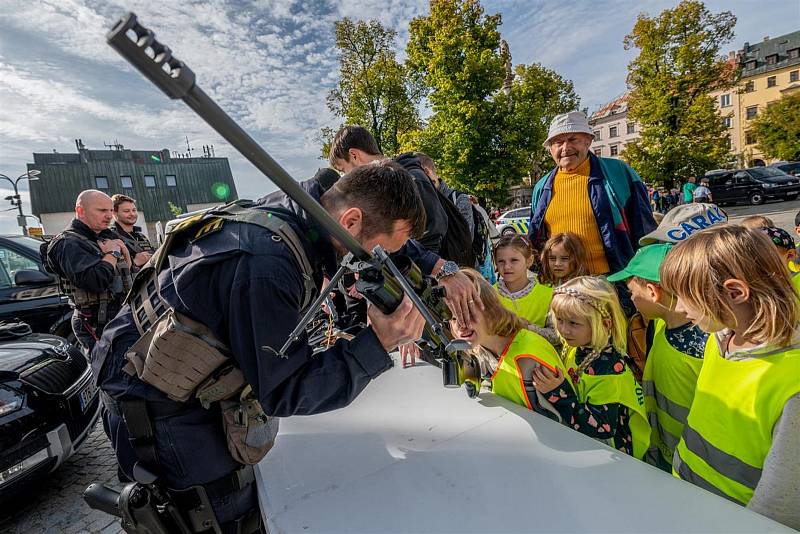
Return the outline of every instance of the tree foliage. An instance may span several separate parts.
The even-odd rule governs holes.
[[[427,98],[433,112],[426,129],[415,136],[415,141],[436,160],[441,175],[450,185],[484,196],[492,196],[503,186],[503,169],[500,165],[502,125],[496,112],[496,104],[491,97],[499,91],[503,83],[505,58],[500,53],[500,15],[486,15],[478,0],[431,0],[429,15],[415,18],[411,21],[406,63],[412,76],[427,88]]]
[[[376,21],[354,21],[348,18],[335,22],[335,42],[338,53],[340,72],[340,82],[328,95],[327,102],[329,109],[338,116],[343,118],[346,124],[359,124],[370,130],[382,151],[388,154],[397,152],[399,145],[398,138],[404,131],[420,128],[418,111],[419,93],[409,81],[404,68],[396,59],[394,48],[396,32],[386,28]],[[322,141],[329,141],[334,132],[328,127],[321,132]],[[325,148],[329,143],[325,142],[322,154],[327,156]]]
[[[511,101],[510,112],[506,116],[503,141],[506,154],[506,164],[515,177],[529,176],[534,180],[554,165],[549,152],[543,146],[550,124],[555,116],[578,108],[580,100],[571,81],[565,80],[555,72],[538,64],[530,65],[518,65],[515,70],[516,75],[509,95],[502,94],[498,95],[501,111],[503,103],[509,97]]]
[[[425,129],[408,133],[403,137],[404,147],[423,150],[435,159],[441,175],[452,186],[498,203],[505,202],[508,186],[520,184],[523,177],[539,174],[545,153],[542,146],[550,122],[555,115],[577,108],[578,100],[571,82],[563,80],[558,74],[537,64],[516,66],[514,79],[507,94],[503,88],[509,54],[501,48],[500,14],[486,15],[478,0],[431,0],[430,15],[412,19],[407,50],[407,68],[417,82],[425,88],[432,114]]]
[[[508,186],[519,184],[525,176],[538,176],[551,162],[542,145],[553,116],[578,108],[579,101],[572,84],[553,71],[537,64],[516,66],[511,84],[504,89],[510,57],[507,48],[501,47],[500,14],[486,15],[478,0],[430,0],[430,15],[414,18],[410,24],[406,64],[401,69],[390,50],[396,34],[374,22],[342,20],[336,25],[337,47],[340,52],[341,82],[328,98],[329,108],[350,123],[358,123],[370,129],[386,154],[410,150],[425,151],[436,161],[439,173],[451,186],[497,203],[505,203]],[[431,111],[427,121],[420,121],[416,109],[423,96]],[[326,127],[321,134],[324,156],[335,131]],[[394,110],[389,114],[376,113],[372,110]]]
[[[781,99],[767,107],[751,125],[751,130],[757,142],[758,147],[767,157],[790,161],[800,160],[800,94],[785,94]]]
[[[736,83],[737,71],[719,54],[723,46],[732,40],[736,18],[730,11],[712,15],[699,0],[684,0],[674,8],[666,10],[654,18],[642,13],[624,42],[626,49],[638,48],[640,55],[629,64],[628,84],[630,89],[629,116],[642,126],[641,138],[627,145],[623,156],[645,179],[663,183],[680,177],[701,175],[707,170],[721,166],[729,157],[729,143],[722,117],[716,112],[714,100],[708,95],[710,91],[732,87]]]

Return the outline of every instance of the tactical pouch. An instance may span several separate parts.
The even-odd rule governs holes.
[[[257,464],[273,447],[278,432],[279,422],[278,418],[267,416],[262,409],[250,386],[246,386],[237,400],[226,400],[220,402],[224,428],[229,452],[236,461],[246,465]]]
[[[220,351],[225,349],[213,336],[206,326],[170,308],[130,349],[126,354],[128,361],[125,371],[162,391],[171,399],[178,402],[187,402],[195,389],[229,358]]]

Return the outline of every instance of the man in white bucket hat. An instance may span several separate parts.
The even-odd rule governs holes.
[[[636,251],[639,239],[657,227],[650,209],[646,187],[637,173],[621,160],[597,157],[590,149],[594,134],[583,112],[575,111],[556,116],[552,121],[545,145],[557,165],[537,182],[533,192],[531,221],[529,235],[534,246],[540,250],[548,238],[561,232],[572,232],[580,237],[587,252],[588,268],[591,274],[600,275],[619,271],[625,267]]]

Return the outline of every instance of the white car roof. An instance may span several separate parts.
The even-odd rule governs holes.
[[[788,528],[692,485],[486,391],[477,399],[468,399],[463,389],[443,389],[440,369],[425,365],[403,370],[395,360],[395,366],[375,380],[349,407],[323,415],[283,419],[275,447],[256,468],[259,499],[270,532],[427,532],[726,532],[793,532]]]

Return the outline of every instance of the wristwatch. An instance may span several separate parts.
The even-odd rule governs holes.
[[[445,261],[441,268],[435,276],[436,281],[440,281],[444,278],[451,276],[455,274],[460,270],[458,264],[452,261]]]
[[[113,257],[117,260],[121,260],[123,257],[122,253],[119,251],[115,250],[113,251],[107,252],[103,255],[110,255]]]

